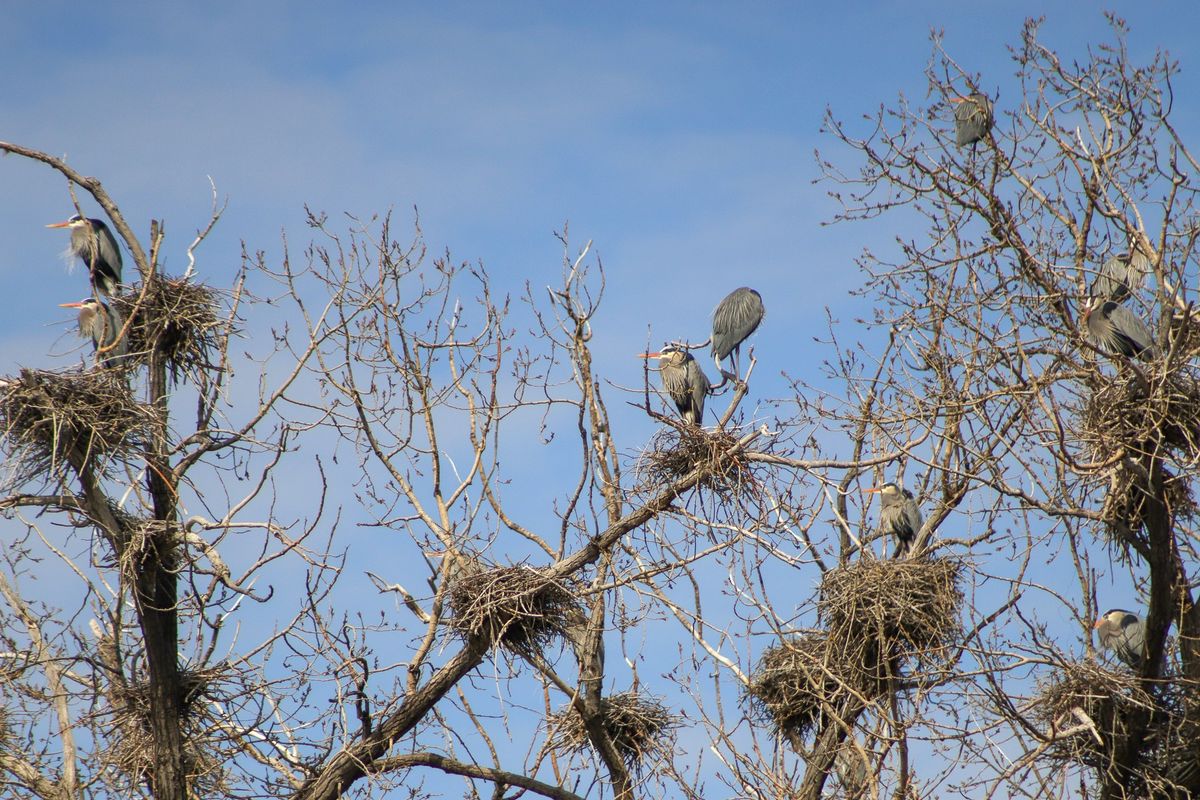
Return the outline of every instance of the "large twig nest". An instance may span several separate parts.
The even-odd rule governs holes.
[[[738,447],[739,438],[731,432],[719,429],[707,430],[696,426],[686,425],[681,427],[665,426],[653,436],[639,464],[646,485],[657,487],[671,483],[690,474],[699,467],[706,466],[711,470],[697,485],[722,497],[735,497],[748,487],[756,485],[749,461]]]
[[[632,691],[605,696],[601,701],[601,712],[605,731],[630,770],[635,770],[653,754],[669,757],[673,743],[675,730],[680,725],[679,718],[671,714],[661,702]],[[549,717],[548,724],[554,733],[550,744],[552,748],[578,753],[590,748],[591,744],[583,719],[574,707],[569,705]]]
[[[118,371],[99,369],[83,372],[55,372],[25,369],[18,377],[7,379],[0,388],[0,426],[12,480],[17,483],[49,474],[57,474],[64,464],[74,459],[81,463],[108,455],[129,455],[144,448],[156,419],[153,409],[135,401],[127,383]]]
[[[511,650],[526,653],[543,651],[555,638],[563,636],[572,619],[577,619],[581,612],[578,602],[570,586],[534,568],[520,565],[480,570],[461,570],[449,588],[450,627],[468,638],[482,637],[491,644],[499,644]]]
[[[1157,453],[1159,442],[1189,457],[1200,453],[1200,380],[1188,372],[1175,372],[1151,383],[1140,373],[1131,374],[1127,379],[1103,383],[1094,391],[1083,410],[1080,428],[1081,438],[1089,444],[1097,457],[1102,459],[1118,452]]]
[[[961,629],[959,616],[963,598],[958,586],[961,569],[959,561],[942,559],[885,560],[864,559],[826,572],[822,581],[818,606],[819,615],[827,627],[832,644],[850,653],[869,653],[872,648],[890,656],[905,655],[924,661],[937,656],[957,639]]]
[[[1116,543],[1124,546],[1141,541],[1150,489],[1149,477],[1144,469],[1128,461],[1122,461],[1114,469],[1110,476],[1109,487],[1102,510],[1102,515],[1109,534]],[[1190,477],[1177,475],[1161,466],[1159,480],[1167,510],[1171,517],[1177,519],[1189,518],[1195,515],[1197,508],[1192,494]]]
[[[223,324],[217,313],[219,296],[215,289],[183,279],[173,279],[156,276],[148,285],[143,296],[140,285],[136,286],[127,294],[111,298],[110,302],[123,318],[130,321],[127,337],[130,356],[144,363],[155,346],[161,352],[173,377],[177,379],[180,373],[191,374],[212,367],[212,355],[218,350]]]
[[[181,670],[178,696],[175,698],[182,722],[184,761],[188,785],[193,787],[198,797],[215,794],[224,786],[227,770],[224,757],[217,749],[218,728],[204,701],[210,685],[220,675],[218,670]],[[153,769],[154,751],[153,745],[151,691],[148,683],[112,684],[109,696],[112,707],[108,735],[108,745],[99,752],[100,759],[114,768],[135,786],[144,786]]]
[[[821,727],[826,716],[837,713],[848,698],[856,694],[867,699],[877,697],[883,685],[869,676],[860,663],[847,663],[842,650],[830,646],[829,638],[824,631],[810,631],[789,638],[763,652],[752,674],[748,691],[751,707],[758,719],[773,725],[778,732],[793,740]]]

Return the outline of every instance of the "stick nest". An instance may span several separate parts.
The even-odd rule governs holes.
[[[1111,539],[1118,545],[1126,546],[1144,539],[1143,530],[1150,486],[1145,471],[1137,469],[1127,461],[1122,461],[1114,469],[1110,477],[1110,485],[1102,511],[1102,516]],[[1172,517],[1178,519],[1195,517],[1197,507],[1192,493],[1190,477],[1176,475],[1161,466],[1160,480],[1163,498]]]
[[[1160,442],[1188,458],[1200,453],[1200,380],[1186,372],[1173,372],[1148,387],[1142,378],[1134,375],[1127,380],[1105,383],[1095,390],[1083,410],[1080,431],[1083,440],[1089,444],[1098,458],[1104,459],[1121,450],[1131,450],[1137,453],[1157,453]]]
[[[464,569],[449,587],[450,626],[466,638],[482,637],[492,645],[499,644],[517,653],[540,653],[557,637],[563,636],[572,619],[578,619],[582,612],[571,587],[531,567],[519,565],[475,571]]]
[[[180,670],[179,694],[176,699],[182,720],[184,759],[188,785],[194,788],[196,796],[214,796],[224,787],[226,775],[225,756],[218,752],[216,741],[217,722],[203,701],[211,684],[220,674],[219,670]],[[153,770],[153,743],[150,687],[148,683],[112,685],[109,697],[112,707],[108,746],[99,752],[102,762],[112,766],[135,786],[144,786]]]
[[[669,757],[674,740],[674,732],[680,725],[679,718],[671,714],[662,703],[631,691],[607,696],[601,700],[601,711],[605,731],[631,771],[637,770],[653,753]],[[573,706],[568,706],[549,717],[548,723],[555,732],[550,744],[550,748],[580,753],[592,746],[583,719]]]
[[[1112,767],[1113,754],[1125,745],[1133,727],[1146,725],[1135,774],[1122,777],[1130,797],[1188,797],[1200,791],[1200,703],[1200,692],[1175,682],[1148,691],[1136,675],[1124,670],[1110,671],[1091,660],[1063,665],[1053,680],[1043,683],[1033,706],[1039,722],[1045,727],[1049,757],[1060,762],[1079,763],[1105,772]]]
[[[857,693],[869,698],[878,697],[884,686],[858,664],[846,664],[840,652],[830,645],[829,635],[822,631],[810,631],[790,638],[764,651],[751,676],[748,692],[752,714],[759,720],[773,725],[777,731],[790,739],[795,740],[821,727],[826,714],[835,713],[852,694]]]
[[[130,357],[144,363],[155,348],[162,354],[174,380],[178,380],[179,374],[193,375],[213,367],[213,353],[219,351],[224,326],[217,313],[219,298],[217,291],[205,285],[182,279],[173,279],[156,276],[150,281],[143,296],[139,286],[126,295],[113,297],[109,300],[123,318],[130,321],[127,334]]]
[[[668,426],[654,434],[638,468],[644,475],[646,484],[656,487],[671,483],[690,474],[698,468],[708,466],[710,471],[696,486],[715,493],[724,498],[736,497],[745,488],[756,484],[749,460],[737,447],[739,438],[731,432],[719,429],[709,431],[696,426],[686,425],[679,428]]]
[[[866,652],[871,647],[879,647],[879,653],[906,654],[923,662],[941,653],[957,639],[961,630],[959,615],[963,597],[958,585],[962,568],[959,561],[944,559],[888,560],[864,559],[826,572],[822,581],[818,610],[833,643],[849,652]]]
[[[151,408],[136,402],[125,380],[113,370],[57,372],[26,369],[0,387],[0,427],[13,481],[18,483],[59,472],[64,464],[74,459],[77,463],[107,455],[130,455],[145,447],[157,416]]]

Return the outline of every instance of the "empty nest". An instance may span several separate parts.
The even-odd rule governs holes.
[[[450,627],[468,638],[483,637],[490,645],[499,644],[518,653],[540,652],[556,638],[564,634],[573,618],[577,619],[581,612],[576,598],[570,587],[534,568],[519,565],[481,570],[462,570],[449,588]]]
[[[763,652],[752,674],[748,688],[748,698],[755,717],[772,725],[780,733],[793,742],[819,728],[828,714],[837,712],[852,695],[859,695],[869,699],[878,695],[883,686],[860,665],[846,663],[842,652],[831,646],[829,636],[823,631],[810,631],[789,638]]]
[[[729,431],[718,429],[709,431],[693,425],[684,425],[677,428],[672,426],[665,427],[656,433],[643,457],[642,468],[650,486],[659,486],[671,483],[690,474],[699,467],[706,466],[710,469],[697,485],[723,496],[734,496],[754,481],[749,461],[738,448],[738,437]]]
[[[605,696],[600,702],[605,731],[630,770],[636,770],[652,754],[669,755],[673,742],[675,729],[679,726],[679,719],[670,713],[662,703],[632,691]],[[581,752],[590,747],[591,743],[582,717],[573,706],[569,705],[549,717],[548,722],[554,732],[550,745],[554,749]]]
[[[146,286],[144,296],[140,286],[135,287],[130,293],[110,298],[111,305],[129,322],[127,339],[130,357],[144,363],[155,348],[161,353],[174,380],[181,374],[192,374],[212,367],[212,354],[219,349],[223,325],[217,314],[219,293],[210,287],[184,279],[174,279],[156,276]]]
[[[134,785],[145,785],[152,772],[154,754],[150,687],[148,683],[113,685],[109,695],[112,709],[107,746],[98,754],[103,762],[111,765]],[[218,751],[214,737],[217,721],[212,719],[203,700],[211,683],[219,675],[217,670],[181,670],[178,703],[183,724],[184,762],[188,785],[194,787],[198,797],[214,793],[224,785],[226,773],[225,758]]]
[[[7,379],[0,388],[0,426],[13,480],[18,483],[49,474],[57,474],[65,463],[81,464],[105,455],[126,455],[142,449],[149,438],[156,416],[151,408],[136,402],[126,382],[115,370],[56,372],[25,369],[15,378]]]
[[[1125,547],[1142,541],[1149,487],[1145,471],[1136,469],[1126,461],[1121,461],[1111,473],[1109,487],[1101,513],[1108,532],[1114,543]],[[1159,479],[1168,513],[1175,519],[1183,519],[1195,516],[1197,509],[1190,486],[1190,478],[1177,475],[1161,466]]]
[[[1082,412],[1081,431],[1083,439],[1091,445],[1096,456],[1102,459],[1122,450],[1156,454],[1160,443],[1189,457],[1200,453],[1200,380],[1188,372],[1180,371],[1166,375],[1160,380],[1154,375],[1148,377],[1154,382],[1149,386],[1142,376],[1134,375],[1125,380],[1104,383],[1093,392]]]

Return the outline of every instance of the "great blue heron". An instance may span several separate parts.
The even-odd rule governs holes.
[[[978,91],[969,95],[949,98],[950,102],[957,104],[954,112],[955,122],[956,144],[961,147],[974,144],[982,140],[993,126],[992,104],[986,95]]]
[[[1118,253],[1106,260],[1099,269],[1089,289],[1089,293],[1093,297],[1120,303],[1129,298],[1134,290],[1138,289],[1150,269],[1149,259],[1135,248],[1132,254],[1127,251]]]
[[[741,343],[755,331],[763,319],[765,311],[761,295],[754,289],[747,287],[740,287],[724,298],[718,305],[713,314],[711,343],[713,355],[718,369],[724,378],[739,379],[738,357]],[[722,363],[732,352],[734,372],[731,377],[723,368]]]
[[[77,302],[60,304],[61,307],[78,309],[78,322],[80,334],[91,338],[96,351],[107,348],[101,355],[102,366],[118,366],[126,360],[128,349],[126,338],[122,336],[118,341],[124,323],[119,313],[108,304],[99,302],[92,296]]]
[[[670,343],[658,352],[639,354],[641,358],[658,358],[663,389],[675,404],[680,415],[686,422],[697,425],[702,425],[705,401],[711,385],[693,356],[686,349]]]
[[[1146,634],[1144,621],[1134,613],[1123,609],[1113,609],[1106,612],[1095,622],[1094,627],[1098,634],[1101,647],[1114,653],[1124,663],[1135,670],[1140,668],[1144,657],[1145,639]]]
[[[1157,353],[1151,334],[1144,322],[1128,308],[1114,301],[1093,298],[1084,316],[1084,321],[1089,337],[1094,344],[1112,354],[1133,358],[1138,357],[1153,358]]]
[[[896,558],[908,552],[923,524],[923,519],[918,505],[912,493],[892,482],[888,482],[879,487],[866,489],[866,493],[879,493],[881,498],[881,505],[879,529],[882,534],[893,536],[897,540]]]
[[[121,281],[122,267],[122,257],[116,240],[106,224],[101,220],[74,215],[67,221],[46,225],[50,228],[69,228],[71,232],[70,248],[72,253],[79,257],[89,269],[90,276],[97,293],[110,296],[114,294]]]

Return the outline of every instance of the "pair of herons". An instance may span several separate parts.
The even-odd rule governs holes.
[[[123,265],[121,253],[115,237],[102,220],[83,217],[77,214],[65,221],[47,225],[51,228],[69,228],[71,233],[70,252],[81,259],[88,269],[92,295],[77,302],[60,304],[63,307],[77,309],[80,334],[91,338],[104,366],[118,365],[125,360],[128,350],[125,338],[120,336],[124,323],[120,315],[103,298],[112,296],[120,285]]]
[[[702,425],[706,398],[715,389],[689,350],[711,344],[711,351],[723,381],[716,388],[730,380],[741,381],[738,360],[741,344],[757,329],[766,312],[760,293],[750,287],[740,287],[724,298],[715,309],[712,320],[712,334],[709,340],[697,345],[673,342],[665,346],[659,351],[639,354],[640,359],[657,358],[663,389],[673,403],[684,421],[693,425]],[[726,371],[722,362],[732,357],[733,373]]]

